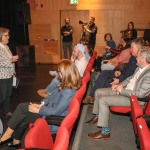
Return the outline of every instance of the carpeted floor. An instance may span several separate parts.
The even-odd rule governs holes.
[[[114,114],[111,113],[110,116],[110,123],[109,121],[111,132],[111,138],[108,140],[95,140],[91,139],[86,135],[89,133],[98,131],[98,129],[96,126],[96,124],[90,126],[86,126],[85,123],[86,121],[90,119],[92,115],[92,110],[88,107],[91,107],[91,105],[84,105],[80,119],[78,126],[78,127],[73,145],[72,150],[137,150],[136,144],[135,143],[135,139],[133,130],[132,123],[129,116],[118,115]]]

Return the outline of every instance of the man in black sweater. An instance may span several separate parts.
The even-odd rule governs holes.
[[[72,49],[73,35],[72,37],[73,32],[73,28],[70,24],[70,18],[65,18],[65,25],[61,27],[62,42],[63,49],[64,53],[64,58],[68,58],[67,55],[67,49],[69,49],[70,59],[72,54]]]

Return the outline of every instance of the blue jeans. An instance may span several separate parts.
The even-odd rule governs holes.
[[[50,95],[58,90],[57,88],[60,83],[60,82],[56,76],[46,88],[45,91]]]

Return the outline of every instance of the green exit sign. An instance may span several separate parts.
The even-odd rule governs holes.
[[[78,4],[78,0],[70,0],[70,4]]]

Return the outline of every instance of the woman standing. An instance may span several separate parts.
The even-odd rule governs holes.
[[[4,28],[0,27],[0,106],[3,111],[3,114],[7,116],[12,116],[11,112],[9,111],[10,99],[10,98],[12,91],[13,74],[15,74],[15,68],[14,61],[15,63],[18,59],[18,55],[13,56],[8,46],[7,45],[9,41],[9,29]]]
[[[20,143],[20,140],[24,132],[28,127],[29,122],[30,123],[34,123],[37,118],[41,118],[41,117],[45,118],[46,116],[53,115],[62,116],[66,116],[70,102],[77,89],[79,89],[81,85],[81,78],[78,70],[74,64],[71,60],[64,59],[59,63],[58,68],[58,72],[59,76],[60,84],[55,92],[51,95],[41,101],[41,104],[29,103],[23,103],[19,104],[11,118],[8,123],[8,127],[6,131],[0,140],[0,146],[2,146],[9,142],[9,140],[12,136],[13,133],[13,147],[17,147]],[[55,133],[58,129],[58,126],[50,125],[50,127],[51,133]]]

